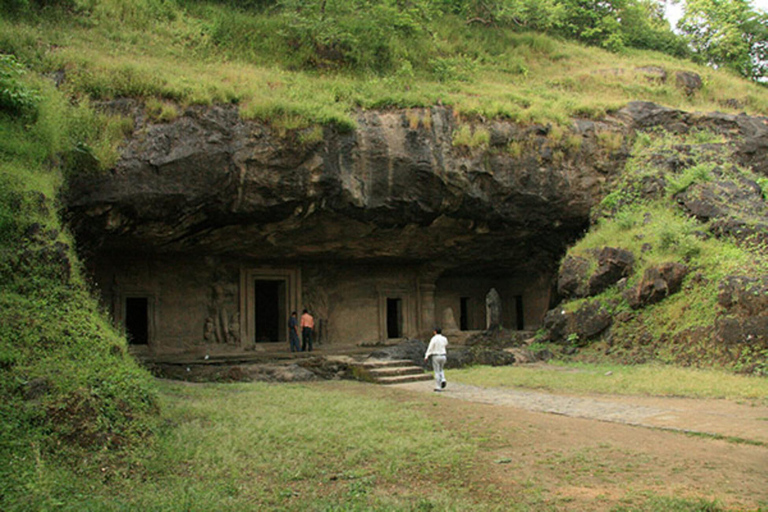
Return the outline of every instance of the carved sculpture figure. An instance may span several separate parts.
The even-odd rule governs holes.
[[[215,326],[212,318],[208,317],[205,321],[204,330],[204,340],[206,344],[208,344],[216,342]]]
[[[227,342],[237,345],[240,343],[240,318],[239,313],[235,312],[232,316],[229,321]]]

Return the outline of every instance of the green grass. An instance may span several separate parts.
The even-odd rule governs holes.
[[[517,452],[534,451],[528,467],[522,469],[520,460],[499,458],[498,448],[505,453],[534,426],[524,424],[501,431],[481,422],[478,428],[468,419],[464,428],[447,428],[440,419],[452,411],[452,402],[422,396],[412,402],[396,400],[388,393],[375,392],[369,385],[352,382],[300,384],[197,384],[159,382],[165,427],[154,437],[124,453],[99,452],[68,466],[39,454],[34,455],[34,468],[18,486],[4,489],[3,510],[76,510],[103,511],[122,510],[205,511],[209,510],[366,511],[558,510],[569,502],[559,497],[560,486],[613,489],[603,502],[629,510],[720,510],[716,503],[694,495],[684,499],[656,493],[647,473],[654,464],[653,456],[640,451],[625,449],[608,441],[590,446],[562,446],[557,449],[520,448]],[[511,480],[502,489],[484,476],[488,455],[498,464],[509,463]],[[452,372],[453,377],[484,374],[493,381],[499,368],[479,368],[466,372]],[[608,367],[578,367],[582,373],[602,371]],[[675,378],[675,374],[667,372],[642,378]],[[537,370],[547,380],[553,372]]]
[[[487,29],[448,15],[401,26],[401,32],[362,37],[354,32],[372,20],[339,15],[340,27],[325,26],[331,38],[353,37],[353,50],[342,65],[319,64],[298,45],[303,37],[326,37],[296,33],[307,28],[287,13],[268,14],[213,5],[102,0],[80,13],[56,13],[0,21],[0,53],[12,53],[41,73],[64,71],[63,89],[68,95],[102,100],[125,96],[188,104],[236,103],[242,105],[244,116],[271,121],[286,116],[300,117],[306,123],[350,125],[355,109],[427,106],[442,103],[465,115],[567,125],[573,116],[598,118],[632,100],[646,100],[686,110],[728,110],[723,101],[737,97],[751,113],[768,113],[768,97],[764,88],[733,76],[658,53],[630,50],[617,54],[540,34],[501,28]],[[674,85],[674,71],[694,71],[701,74],[707,86],[691,98]],[[650,82],[636,69],[650,65],[663,67],[672,77],[665,83]],[[368,17],[393,15],[380,10]]]
[[[335,390],[324,385],[253,384],[233,385],[192,385],[166,382],[159,385],[164,398],[164,416],[167,427],[145,447],[136,447],[121,459],[96,458],[73,474],[40,461],[30,481],[5,502],[4,511],[38,509],[58,504],[60,510],[131,510],[196,511],[223,510],[483,510],[461,486],[471,470],[475,444],[448,431],[406,405],[356,394],[361,385],[354,383],[335,384]]]
[[[768,395],[768,380],[764,378],[732,374],[725,371],[682,368],[657,364],[630,366],[611,364],[593,364],[556,362],[549,372],[539,368],[522,366],[498,367],[479,367],[453,371],[451,377],[454,381],[484,387],[517,387],[567,393],[592,393],[649,396],[701,398],[719,398],[735,400],[765,400]]]

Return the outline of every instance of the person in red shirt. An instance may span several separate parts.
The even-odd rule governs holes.
[[[312,351],[312,337],[314,326],[314,320],[311,314],[304,308],[300,321],[300,325],[302,332],[302,351]]]

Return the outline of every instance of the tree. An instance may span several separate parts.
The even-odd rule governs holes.
[[[718,68],[727,68],[754,80],[759,80],[766,75],[766,66],[768,30],[768,15],[755,11],[748,0],[687,0],[682,17],[678,23],[678,28],[684,35],[694,54],[695,59]]]

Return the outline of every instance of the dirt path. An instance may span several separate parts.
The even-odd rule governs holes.
[[[401,401],[431,417],[443,428],[474,440],[479,446],[466,487],[472,494],[502,505],[501,509],[538,511],[693,510],[768,511],[768,407],[722,400],[607,396],[573,396],[507,388],[482,388],[450,382],[444,392],[434,393],[430,381],[387,386],[373,385],[360,392]],[[681,432],[709,434],[705,436],[682,435]],[[699,509],[689,507],[701,502]]]
[[[734,438],[768,445],[768,407],[749,404],[741,404],[723,400],[706,400],[675,398],[657,398],[610,396],[572,396],[507,388],[482,388],[464,384],[452,383],[440,394],[440,398],[455,399],[486,404],[508,406],[531,411],[638,426]],[[431,382],[418,382],[395,385],[398,388],[434,394]]]

